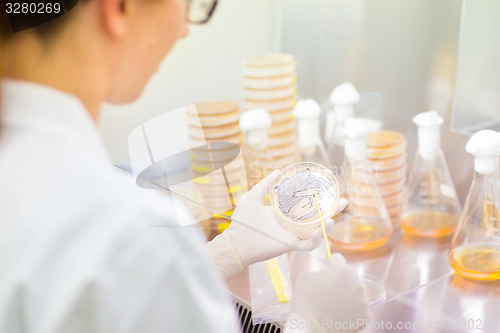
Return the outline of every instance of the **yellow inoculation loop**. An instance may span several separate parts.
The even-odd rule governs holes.
[[[280,303],[289,303],[289,298],[288,293],[286,288],[281,270],[278,261],[275,257],[266,261],[265,262],[266,266],[272,282],[277,297]]]
[[[329,261],[331,257],[331,252],[328,240],[328,234],[327,236],[325,225],[322,216],[316,192],[314,192],[314,196],[316,200],[317,207],[318,213],[320,217],[322,227],[323,235],[327,252],[328,257]]]
[[[224,232],[230,225],[231,222],[223,222],[225,223],[220,223],[217,225],[219,234]]]
[[[229,210],[219,214],[214,212],[213,217],[218,218],[224,218],[232,216],[232,214],[234,211],[234,209],[231,209]]]

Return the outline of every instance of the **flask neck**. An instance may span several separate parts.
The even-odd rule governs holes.
[[[476,173],[476,177],[478,175],[496,177],[498,176],[498,156],[475,156],[474,161],[474,168]]]
[[[320,136],[319,119],[315,117],[311,118],[301,118],[303,119],[298,118],[297,126],[298,136],[298,143],[301,148],[306,147],[313,147],[317,145],[321,141]]]
[[[345,154],[351,164],[354,164],[366,161],[367,159],[366,136],[362,136],[354,138],[345,138]]]
[[[265,129],[255,129],[244,132],[243,143],[247,146],[253,149],[258,150],[264,150],[268,148],[268,132],[267,128]]]
[[[440,150],[441,140],[440,127],[438,126],[426,127],[428,126],[418,126],[418,146],[419,154],[422,158],[427,159],[433,159],[439,154]]]
[[[346,105],[340,104],[336,104],[334,105],[335,119],[337,123],[341,123],[343,124],[346,120],[351,118],[354,117],[354,104],[344,104]]]
[[[487,174],[476,172],[478,171],[475,172],[474,179],[475,183],[489,186],[497,184],[498,180],[498,169],[497,169],[492,172]]]

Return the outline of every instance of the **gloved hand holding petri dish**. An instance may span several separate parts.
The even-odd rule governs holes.
[[[308,239],[315,230],[321,231],[322,223],[329,220],[336,212],[340,199],[340,188],[337,180],[331,171],[327,168],[319,164],[307,162],[293,164],[282,170],[280,175],[278,176],[270,193],[270,201],[276,218],[281,224],[285,228],[289,230],[301,239]]]

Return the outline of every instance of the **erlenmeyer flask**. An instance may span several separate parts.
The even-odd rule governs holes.
[[[243,135],[242,153],[245,165],[248,186],[249,190],[274,170],[274,164],[268,149],[268,130],[271,125],[271,118],[265,109],[252,109],[242,113],[240,120],[240,125]]]
[[[449,261],[454,270],[459,274],[465,277],[481,280],[493,280],[500,279],[500,186],[498,178],[498,157],[500,153],[500,133],[489,130],[481,130],[473,135],[466,146],[466,151],[475,156],[474,166],[475,174],[459,222],[458,228],[453,238],[450,250]]]
[[[330,169],[331,165],[320,136],[319,121],[321,110],[319,104],[315,101],[311,99],[305,99],[298,102],[293,111],[293,115],[297,122],[298,144],[300,150],[302,162],[313,162],[324,166]]]
[[[342,249],[360,251],[373,249],[384,245],[388,240],[392,232],[392,226],[384,203],[380,195],[367,161],[366,146],[366,127],[362,118],[352,118],[346,121],[344,130],[345,138],[345,155],[348,161],[343,183],[349,199],[349,204],[345,212],[335,219],[335,224],[330,239],[337,248]]]
[[[440,127],[443,122],[443,118],[433,111],[419,113],[412,120],[418,127],[418,149],[411,168],[407,188],[407,200],[406,207],[400,222],[401,227],[404,231],[416,236],[431,237],[439,237],[449,235],[455,231],[460,211],[460,204],[442,151],[440,147]]]

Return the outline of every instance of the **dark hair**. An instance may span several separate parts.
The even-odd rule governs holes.
[[[11,31],[7,15],[3,9],[3,7],[1,11],[0,9],[0,38],[4,39]]]
[[[56,18],[48,22],[35,27],[28,29],[31,31],[35,32],[40,38],[44,39],[56,33],[61,30],[62,26],[68,21],[70,16],[76,10],[72,10],[67,13]],[[9,19],[6,13],[3,9],[4,6],[0,6],[1,10],[0,11],[0,39],[7,40],[14,36],[15,36],[10,26]]]

